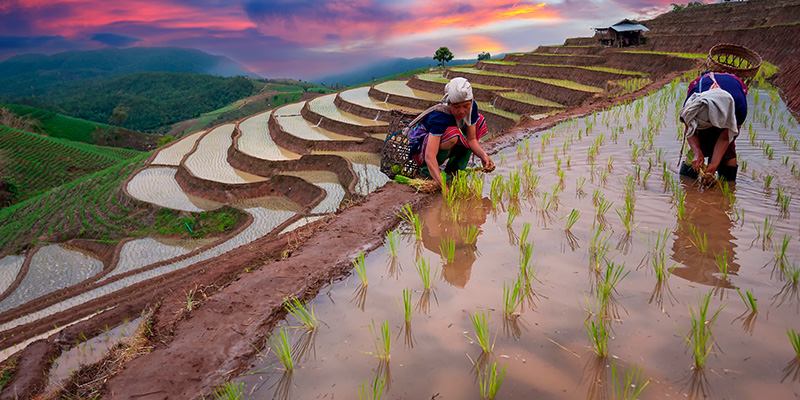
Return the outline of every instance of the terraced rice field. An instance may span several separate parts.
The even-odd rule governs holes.
[[[103,269],[103,262],[83,252],[71,249],[58,245],[49,245],[41,248],[32,255],[32,259],[27,273],[17,288],[7,297],[0,302],[0,312],[4,312],[50,293],[82,282],[100,273]]]
[[[339,96],[344,100],[351,103],[380,112],[386,112],[392,109],[397,109],[412,113],[420,113],[422,110],[406,107],[394,105],[389,103],[376,100],[371,98],[368,93],[370,89],[369,85],[361,87],[340,92]]]
[[[518,121],[521,117],[520,115],[515,113],[498,108],[494,107],[492,103],[486,102],[482,102],[476,101],[479,111],[484,114],[488,113],[492,113]]]
[[[143,239],[135,239],[124,243],[120,251],[119,261],[112,271],[107,274],[102,280],[106,280],[125,273],[153,264],[164,261],[187,254],[206,244],[210,244],[212,242],[207,240],[197,241],[192,241],[191,246],[168,244],[163,243],[153,238],[145,238]]]
[[[170,209],[192,212],[202,212],[216,209],[223,206],[217,202],[186,194],[175,179],[177,169],[169,167],[151,167],[142,170],[133,177],[128,184],[127,191],[136,199]]]
[[[0,259],[0,294],[4,293],[16,279],[22,267],[25,260],[25,257],[13,255],[9,255]]]
[[[285,132],[291,135],[305,140],[316,141],[354,141],[361,140],[360,138],[338,134],[311,123],[299,114],[306,102],[301,102],[283,106],[275,111],[275,118],[278,123]]]
[[[214,128],[203,137],[198,144],[196,150],[187,157],[184,163],[185,167],[193,174],[199,178],[205,180],[230,184],[241,184],[266,181],[268,179],[234,169],[227,161],[227,149],[233,144],[231,135],[235,126],[234,124],[226,124]]]
[[[251,224],[236,236],[216,246],[186,258],[155,268],[143,271],[118,280],[114,280],[103,286],[83,293],[22,317],[7,322],[0,325],[0,332],[47,317],[103,296],[108,295],[135,284],[150,279],[159,277],[163,275],[221,255],[231,250],[247,244],[267,234],[294,216],[296,212],[278,208],[255,207],[242,209],[253,216],[254,220]],[[285,200],[277,199],[273,201],[266,199],[261,199],[262,204],[272,203],[277,206],[285,206]],[[11,301],[7,299],[0,303],[0,309],[7,310]],[[102,263],[86,271],[102,270]],[[74,273],[75,277],[88,275],[88,271],[81,274]],[[54,257],[60,259],[64,257],[60,251]],[[29,289],[30,292],[38,293],[43,290]],[[65,287],[64,283],[56,283],[58,288]],[[18,295],[14,299],[20,299],[24,296]],[[30,299],[30,294],[24,297]],[[76,285],[80,281],[71,283]]]
[[[441,101],[442,96],[432,93],[414,89],[408,86],[406,81],[387,81],[375,85],[375,89],[385,93],[392,94],[405,97],[416,98],[433,101]]]
[[[200,139],[206,131],[200,131],[187,135],[181,138],[176,142],[160,150],[154,158],[151,164],[156,165],[161,165],[178,166],[185,155],[191,151],[198,139]]]
[[[269,132],[268,121],[272,113],[266,112],[248,118],[238,124],[238,128],[242,135],[238,139],[238,144],[239,150],[248,155],[264,160],[275,161],[290,160],[299,158],[301,156],[278,146],[272,139]]]
[[[552,85],[593,93],[602,93],[604,89],[567,80],[545,78],[533,77],[484,71],[472,68],[452,68],[453,71],[479,75],[503,77],[529,80],[536,81]]]
[[[283,174],[299,177],[321,188],[326,192],[326,196],[311,212],[311,214],[323,214],[332,213],[338,210],[340,204],[346,194],[344,187],[340,183],[336,174],[328,171],[299,171],[295,172],[287,172]]]
[[[313,112],[333,120],[353,125],[368,126],[375,126],[386,125],[386,123],[377,120],[377,115],[374,120],[364,118],[348,113],[337,108],[334,102],[336,94],[327,95],[318,97],[308,102],[309,109]]]
[[[498,94],[498,96],[538,106],[550,107],[557,108],[563,108],[564,106],[558,103],[535,96],[529,93],[519,92],[503,92]]]
[[[518,65],[525,66],[535,66],[551,68],[571,68],[582,69],[590,71],[595,71],[613,73],[627,75],[646,76],[646,73],[638,71],[622,70],[608,67],[588,66],[582,66],[558,64],[527,63],[495,60],[485,60],[484,63],[489,64],[493,64],[514,66]]]

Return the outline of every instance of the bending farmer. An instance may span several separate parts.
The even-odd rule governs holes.
[[[749,87],[733,74],[706,72],[689,84],[687,98],[680,112],[681,119],[686,126],[685,137],[693,154],[690,167],[685,163],[681,164],[680,175],[697,178],[705,163],[705,158],[710,157],[704,172],[713,177],[715,172],[728,181],[735,181],[738,170],[738,166],[734,139],[739,135],[739,130],[747,115],[746,95]]]
[[[444,165],[443,171],[448,174],[461,170],[465,170],[472,154],[477,154],[484,168],[493,169],[494,164],[477,141],[488,132],[484,117],[479,113],[473,97],[472,87],[466,79],[459,77],[451,80],[445,87],[445,94],[442,103],[426,111],[427,113],[411,131],[409,137],[411,143],[410,156],[421,168],[422,173],[432,178],[441,188],[442,182],[440,167]]]

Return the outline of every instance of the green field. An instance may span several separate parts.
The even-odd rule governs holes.
[[[115,165],[125,160],[140,156],[142,152],[131,150],[93,145],[29,133],[0,125],[0,176],[12,182],[16,188],[15,201],[20,201],[81,177]]]
[[[115,127],[105,124],[88,121],[63,115],[33,107],[13,104],[2,104],[0,106],[9,110],[18,116],[38,121],[41,123],[41,129],[52,137],[66,139],[74,141],[92,144],[96,142],[93,134],[99,129],[114,129]]]
[[[0,210],[0,255],[16,253],[29,245],[44,242],[61,242],[74,238],[83,238],[114,242],[126,237],[140,237],[158,234],[189,238],[203,237],[218,232],[229,231],[246,219],[244,212],[228,207],[202,213],[187,213],[162,208],[134,200],[124,194],[121,188],[122,183],[130,174],[143,165],[150,153],[145,153],[85,177],[52,189],[28,200]]]

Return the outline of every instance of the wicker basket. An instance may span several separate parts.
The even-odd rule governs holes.
[[[730,73],[735,75],[744,80],[748,80],[755,77],[762,63],[762,59],[760,55],[754,51],[746,47],[727,43],[723,43],[713,46],[710,50],[706,62],[707,68],[713,72]]]
[[[398,174],[410,177],[414,177],[417,173],[420,167],[409,157],[410,147],[410,142],[408,137],[404,134],[403,129],[417,116],[398,110],[391,110],[388,134],[384,142],[381,155],[381,161],[380,170],[390,178],[392,179]]]

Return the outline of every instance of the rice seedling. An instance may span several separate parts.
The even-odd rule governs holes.
[[[455,240],[451,238],[449,239],[442,238],[439,249],[440,249],[440,253],[443,258],[447,263],[451,263],[454,261],[455,253]]]
[[[707,253],[708,249],[708,244],[707,235],[704,233],[700,233],[698,229],[692,224],[687,224],[690,234],[691,238],[690,239],[692,242],[701,253]]]
[[[362,251],[352,263],[362,283],[362,285],[366,287],[368,284],[366,269],[365,256]]]
[[[531,224],[528,222],[524,222],[523,225],[522,233],[521,233],[519,242],[521,247],[526,245],[527,243],[527,239],[529,235],[531,227]]]
[[[605,272],[597,282],[597,293],[599,298],[608,298],[616,291],[616,287],[631,271],[625,271],[625,267],[624,263],[618,266],[612,262],[607,265]]]
[[[371,325],[368,326],[372,337],[376,352],[371,354],[376,356],[385,362],[389,362],[390,358],[391,335],[389,329],[388,320],[383,322],[380,326],[380,333],[373,320]]]
[[[459,226],[459,233],[463,243],[471,245],[476,243],[480,231],[478,227],[474,225],[468,225],[466,226]]]
[[[686,209],[685,204],[686,192],[682,188],[678,187],[678,190],[673,193],[675,193],[676,205],[675,203],[677,216],[680,220],[684,220],[686,217]]]
[[[384,243],[385,248],[389,251],[392,258],[397,257],[397,251],[399,246],[400,234],[396,230],[392,230],[387,232]]]
[[[494,209],[496,208],[498,203],[502,200],[506,187],[503,176],[501,175],[496,175],[492,180],[490,185],[490,197],[492,201]]]
[[[793,265],[785,265],[783,268],[784,275],[790,283],[796,285],[800,279],[800,267]]]
[[[406,204],[401,207],[401,213],[394,213],[411,227],[412,227],[415,237],[418,241],[422,239],[422,229],[423,223],[418,215],[414,213],[412,209],[410,204]]]
[[[313,331],[319,326],[319,322],[313,308],[313,304],[307,308],[305,306],[299,299],[293,297],[286,300],[284,306],[285,310],[292,315],[299,321],[302,323],[302,327],[309,331]]]
[[[723,278],[728,278],[728,255],[726,249],[722,249],[722,254],[714,254],[714,260],[717,264],[717,268],[722,275]]]
[[[224,400],[238,400],[243,399],[245,394],[244,389],[245,384],[241,382],[237,383],[230,382],[226,382],[216,388],[213,393],[215,399]]]
[[[510,173],[509,176],[508,183],[506,187],[509,197],[513,201],[518,200],[520,196],[522,185],[522,181],[521,176],[519,172],[515,170]]]
[[[687,344],[687,348],[692,352],[694,360],[695,368],[702,369],[713,347],[715,342],[713,338],[713,326],[717,318],[724,307],[724,305],[719,308],[713,314],[709,314],[709,304],[712,293],[709,293],[704,296],[697,295],[698,305],[697,310],[690,306],[689,308],[691,321],[690,326],[685,335],[679,327],[678,329],[681,336]]]
[[[790,340],[790,342],[795,352],[797,357],[800,357],[800,333],[797,332],[793,329],[787,329],[787,334]]]
[[[286,331],[288,330],[284,327],[280,327],[277,333],[273,333],[273,335],[267,341],[270,347],[276,354],[285,371],[293,371],[294,367],[294,364],[291,346]]]
[[[745,172],[747,169],[747,164],[748,166],[747,160],[741,160],[740,159],[739,164],[741,167],[743,172]]]
[[[783,265],[788,264],[788,258],[786,254],[786,250],[787,250],[790,243],[792,237],[784,234],[782,241],[780,246],[775,247],[776,255],[776,263]]]
[[[520,211],[515,204],[511,204],[509,207],[508,215],[507,220],[507,226],[511,226],[513,222],[518,215],[520,215]]]
[[[765,176],[764,183],[764,189],[769,189],[774,179],[774,176],[768,174]]]
[[[610,321],[603,318],[592,318],[590,317],[585,320],[584,324],[594,350],[598,357],[605,358],[608,354],[608,341],[610,337]]]
[[[411,323],[411,315],[412,306],[411,308],[412,293],[412,289],[407,288],[402,290],[403,300],[404,319],[406,323]]]
[[[601,263],[605,260],[610,248],[608,242],[611,233],[610,232],[603,235],[602,226],[597,226],[597,228],[591,236],[590,245],[590,264],[593,271],[599,272]]]
[[[570,213],[567,217],[567,221],[564,229],[565,231],[569,231],[579,218],[581,213],[580,211],[576,209],[572,209]]]
[[[718,186],[723,194],[727,199],[728,200],[728,204],[732,205],[736,203],[736,198],[733,192],[731,191],[729,183],[723,179],[719,179],[717,187]]]
[[[520,256],[519,254],[520,262],[520,269],[524,277],[532,276],[530,263],[534,247],[533,243],[526,243],[520,246]]]
[[[615,210],[620,218],[625,228],[627,233],[631,233],[633,229],[633,209],[632,205],[633,203],[629,201],[629,197],[626,197],[626,204],[625,208],[621,209],[617,208]]]
[[[485,371],[481,372],[481,371],[478,372],[480,395],[482,400],[489,400],[495,398],[504,379],[506,374],[506,368],[504,365],[498,374],[497,366],[497,362],[495,362],[490,365],[486,365]]]
[[[470,318],[474,329],[475,339],[465,335],[470,340],[479,344],[484,354],[490,354],[493,350],[494,342],[490,343],[489,327],[488,322],[488,314],[484,311],[479,311],[469,317]]]
[[[742,294],[741,290],[737,288],[737,291],[746,307],[754,313],[758,313],[757,303],[754,297],[751,289],[746,290],[745,294]]]
[[[386,378],[376,375],[371,385],[366,381],[364,381],[359,389],[358,395],[360,400],[380,400],[382,396],[386,382]]]
[[[516,309],[523,297],[523,284],[522,279],[517,279],[510,285],[504,282],[503,287],[503,312],[506,317],[510,317],[516,313]]]
[[[666,268],[666,255],[662,252],[655,255],[651,258],[651,265],[653,266],[654,272],[658,282],[665,281],[677,266],[677,264],[670,268]]]
[[[422,281],[424,290],[428,290],[431,289],[433,281],[436,279],[437,271],[431,271],[431,267],[429,263],[426,259],[420,257],[416,260],[414,264],[417,271]],[[430,273],[433,272],[433,274]]]
[[[788,208],[790,203],[792,199],[792,195],[788,195],[788,196],[784,194],[778,198],[778,201],[781,213],[784,215],[788,214]]]
[[[611,364],[611,395],[614,400],[634,400],[639,398],[639,396],[649,384],[651,380],[644,375],[641,367],[636,364],[630,369],[623,371],[624,375],[619,373],[616,366],[615,360],[612,357]]]
[[[613,202],[609,201],[607,201],[604,197],[600,197],[597,202],[596,215],[599,218],[603,218],[604,216],[613,204]]]

